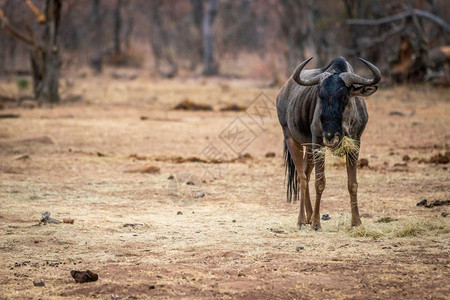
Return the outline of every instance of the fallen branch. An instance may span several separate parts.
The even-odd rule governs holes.
[[[349,25],[362,25],[375,26],[384,24],[392,22],[403,19],[407,17],[416,15],[430,20],[434,22],[443,28],[446,33],[450,32],[450,25],[446,21],[435,15],[426,11],[418,9],[412,9],[398,14],[377,19],[350,19],[345,22]]]

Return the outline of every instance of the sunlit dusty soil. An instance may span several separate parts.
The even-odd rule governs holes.
[[[446,299],[449,294],[450,206],[428,208],[415,206],[421,200],[448,200],[450,196],[449,164],[418,163],[438,153],[446,153],[450,140],[450,94],[448,90],[429,87],[402,87],[382,89],[366,100],[370,119],[362,141],[361,157],[369,160],[369,168],[358,169],[359,203],[363,228],[350,229],[350,207],[344,165],[339,159],[328,157],[326,189],[323,196],[321,214],[329,214],[332,219],[322,222],[322,232],[295,228],[299,204],[286,204],[281,131],[274,111],[269,110],[263,119],[251,118],[253,112],[221,112],[220,108],[232,103],[252,107],[255,103],[273,105],[277,90],[262,82],[218,79],[192,79],[167,81],[147,77],[144,72],[135,80],[111,80],[108,70],[102,77],[71,77],[63,87],[63,96],[82,95],[82,101],[64,103],[58,106],[36,108],[10,107],[0,112],[20,114],[18,119],[0,119],[0,299],[92,297],[109,299],[146,298],[263,298]],[[172,107],[185,99],[213,106],[214,112],[173,111]],[[78,284],[71,278],[70,271],[88,269],[100,275],[97,282]],[[43,211],[49,211],[54,219],[73,218],[75,223],[38,225]],[[147,164],[161,168],[157,173],[125,172]],[[233,140],[230,132],[235,125],[249,133],[243,140]],[[17,95],[14,85],[3,81],[1,91]],[[225,162],[215,163],[212,149],[220,151]],[[33,286],[33,281],[44,281],[45,287]],[[393,110],[401,112],[404,116],[389,115]],[[274,152],[276,157],[265,157],[268,152]],[[411,159],[405,163],[402,158],[406,155]]]

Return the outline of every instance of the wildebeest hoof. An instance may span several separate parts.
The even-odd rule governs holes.
[[[319,231],[323,230],[321,228],[321,226],[319,222],[315,222],[313,221],[311,225],[311,229],[314,229],[315,231]]]
[[[359,219],[358,221],[352,221],[351,227],[352,226],[353,227],[357,227],[362,225],[362,223]]]
[[[301,231],[302,227],[304,228],[308,225],[310,224],[304,223],[297,223],[297,227],[299,231],[300,229]]]

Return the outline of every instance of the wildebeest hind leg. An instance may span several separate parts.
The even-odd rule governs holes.
[[[304,196],[306,179],[303,171],[303,146],[300,145],[290,137],[286,141],[287,146],[293,162],[297,171],[297,176],[298,184],[300,187],[300,210],[297,225],[300,230],[301,226],[307,224],[307,220],[305,214],[305,198]]]

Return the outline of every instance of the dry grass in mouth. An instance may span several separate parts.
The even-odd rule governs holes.
[[[341,141],[336,147],[332,148],[327,147],[323,146],[313,151],[313,158],[314,162],[320,161],[329,153],[336,157],[345,157],[349,156],[352,157],[359,152],[359,145],[358,141],[347,136],[344,136]]]

